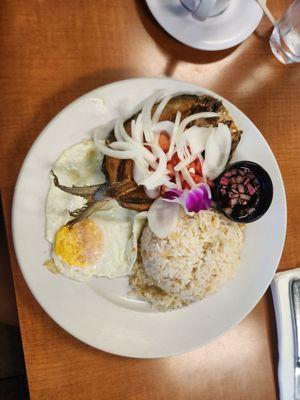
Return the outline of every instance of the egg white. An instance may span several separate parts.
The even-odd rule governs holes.
[[[63,151],[53,166],[53,170],[58,177],[61,184],[68,186],[76,185],[77,186],[92,185],[105,182],[105,176],[101,170],[103,155],[98,149],[92,140],[84,140]],[[56,231],[70,219],[69,212],[80,208],[84,206],[86,200],[81,197],[64,192],[55,186],[52,179],[49,174],[50,184],[45,206],[46,222],[46,238],[52,244]]]
[[[101,249],[101,257],[92,265],[84,266],[68,265],[53,249],[52,256],[56,269],[62,274],[69,278],[81,281],[85,281],[92,276],[114,278],[128,275],[136,259],[137,253],[137,241],[145,221],[145,213],[139,213],[123,208],[114,199],[103,203],[102,209],[92,214],[89,219],[95,223],[102,234],[103,241]],[[101,170],[103,156],[95,145],[93,141],[83,141],[65,150],[55,163],[53,169],[62,184],[68,186],[77,185],[75,186],[91,185],[104,182],[105,177]],[[71,219],[68,212],[82,207],[86,202],[83,198],[66,193],[55,187],[51,180],[46,202],[46,236],[48,241],[53,244],[56,232]]]

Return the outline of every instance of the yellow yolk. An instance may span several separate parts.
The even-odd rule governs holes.
[[[101,232],[98,227],[93,221],[87,219],[78,222],[71,227],[63,226],[57,231],[54,241],[54,252],[59,258],[70,266],[84,267],[92,265],[100,258],[102,250],[103,237]]]

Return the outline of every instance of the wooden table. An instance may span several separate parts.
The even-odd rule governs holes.
[[[171,76],[209,88],[226,97],[244,111],[261,130],[276,156],[284,178],[289,211],[287,239],[279,270],[295,267],[299,261],[299,234],[300,212],[299,197],[300,163],[299,159],[300,141],[299,115],[300,99],[300,65],[284,66],[272,56],[268,43],[268,24],[265,20],[256,34],[234,49],[212,53],[197,51],[179,43],[162,30],[152,17],[143,0],[84,0],[2,0],[1,5],[1,65],[0,74],[2,94],[1,114],[1,144],[0,184],[6,224],[27,370],[32,400],[53,399],[119,399],[140,400],[149,399],[212,400],[219,399],[242,400],[277,399],[276,367],[277,363],[276,331],[271,296],[269,291],[245,320],[220,339],[203,348],[185,355],[159,360],[138,360],[118,357],[93,349],[71,337],[52,321],[39,306],[27,288],[16,262],[11,237],[10,217],[13,191],[20,166],[33,141],[48,121],[70,102],[91,89],[119,79],[140,76]],[[273,0],[271,8],[277,18],[287,6],[289,0]]]

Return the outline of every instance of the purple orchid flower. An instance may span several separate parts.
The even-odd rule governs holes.
[[[163,194],[163,197],[164,199],[169,201],[173,201],[180,198],[184,192],[183,190],[177,189],[171,189],[167,191]]]
[[[210,208],[212,200],[211,199],[211,192],[209,187],[206,183],[202,183],[194,187],[189,190],[171,189],[163,194],[163,199],[170,202],[174,202],[178,203],[182,205],[186,212],[194,212],[198,213],[202,210],[206,210]]]

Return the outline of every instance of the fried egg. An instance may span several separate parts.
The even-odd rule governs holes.
[[[91,140],[86,140],[72,146],[64,151],[55,162],[52,169],[59,178],[62,185],[70,186],[75,185],[78,186],[91,185],[105,182],[105,177],[101,169],[103,156]],[[45,206],[46,222],[46,237],[49,242],[53,243],[55,232],[70,219],[69,211],[73,211],[84,206],[85,200],[81,197],[64,192],[55,186],[49,174],[50,184]]]
[[[66,224],[70,219],[69,212],[84,206],[85,200],[80,197],[65,193],[55,186],[51,181],[46,203],[46,235],[48,240],[52,245],[52,259],[56,270],[67,277],[84,282],[92,276],[114,278],[128,275],[136,259],[137,253],[137,241],[145,220],[145,215],[123,208],[114,199],[103,202],[102,208],[84,220],[79,221],[71,227]],[[63,152],[54,165],[53,169],[59,178],[62,184],[70,186],[74,185],[79,186],[96,184],[104,182],[105,178],[101,171],[102,155],[92,141],[84,141],[73,146]]]

